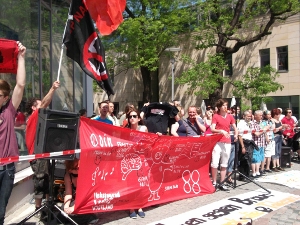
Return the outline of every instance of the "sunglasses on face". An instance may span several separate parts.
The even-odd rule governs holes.
[[[139,116],[135,115],[129,115],[129,119],[133,118],[137,118]]]

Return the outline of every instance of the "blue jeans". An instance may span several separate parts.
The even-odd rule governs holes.
[[[235,143],[232,143],[231,146],[231,151],[230,156],[228,162],[227,172],[232,172],[233,170],[234,165],[235,153]]]
[[[0,170],[0,225],[2,225],[4,224],[4,220],[6,208],[9,199],[13,188],[15,173],[15,168],[14,163],[11,163],[6,170]]]
[[[275,139],[275,155],[272,156],[272,159],[279,159],[281,157],[282,141],[282,137],[281,135],[279,136],[275,136],[274,141]]]

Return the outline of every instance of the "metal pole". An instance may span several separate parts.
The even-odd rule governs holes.
[[[172,57],[170,61],[171,63],[171,68],[172,72],[171,70],[172,74],[172,85],[171,83],[172,89],[172,95],[171,93],[172,99],[170,100],[174,101],[174,67],[175,59],[173,58]]]

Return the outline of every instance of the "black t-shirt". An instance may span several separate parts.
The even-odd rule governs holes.
[[[163,134],[167,134],[168,124],[169,118],[172,118],[176,116],[178,112],[178,109],[174,106],[173,106],[168,103],[160,103],[156,102],[143,107],[141,110],[145,115],[145,119],[146,125],[148,129],[148,132],[154,133],[159,132]]]

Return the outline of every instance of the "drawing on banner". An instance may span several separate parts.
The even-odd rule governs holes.
[[[194,194],[197,194],[201,192],[201,189],[199,184],[200,178],[200,174],[197,170],[193,170],[192,173],[188,170],[186,170],[182,173],[182,177],[183,183],[184,181],[183,188],[184,192],[188,194],[188,192],[189,194],[192,190]],[[185,177],[189,177],[188,178],[186,181]],[[192,184],[189,183],[191,182]]]
[[[96,184],[96,178],[101,176],[101,180],[106,180],[106,176],[108,175],[112,176],[110,175],[113,175],[114,171],[114,167],[112,167],[112,171],[110,172],[106,172],[103,170],[104,171],[99,171],[99,167],[96,167],[95,171],[92,174],[92,186],[95,186]]]
[[[145,176],[143,167],[137,171],[138,181],[140,185],[140,187],[150,186],[149,185],[147,173]],[[149,164],[147,162],[145,159],[144,163],[145,167]]]
[[[94,162],[98,167],[101,161],[101,156],[100,155],[96,155]]]
[[[123,175],[122,178],[122,180],[126,180],[128,174],[135,170],[136,171],[137,171],[141,168],[142,164],[142,161],[138,154],[132,153],[131,153],[126,155],[125,156],[121,162],[121,171]]]
[[[190,159],[193,158],[194,158],[195,163],[196,162],[202,159],[206,158],[207,155],[209,155],[209,152],[201,152],[201,145],[202,147],[203,143],[192,143],[188,142],[187,144],[177,144],[175,147],[175,152],[181,151],[179,155],[179,156],[181,155],[185,156]]]
[[[117,153],[116,156],[118,158],[122,158],[122,159],[124,158],[126,153],[129,151],[130,151],[131,147],[132,146],[127,143],[123,143],[122,147],[119,147],[116,152]],[[121,146],[120,144],[119,146]]]
[[[148,174],[149,186],[150,196],[147,201],[159,200],[160,198],[159,194],[158,193],[161,187],[164,180],[165,172],[168,171],[173,171],[173,163],[169,162],[167,153],[170,147],[166,146],[159,146],[155,148],[157,149],[153,149],[152,154],[152,159],[153,163],[150,168]]]

